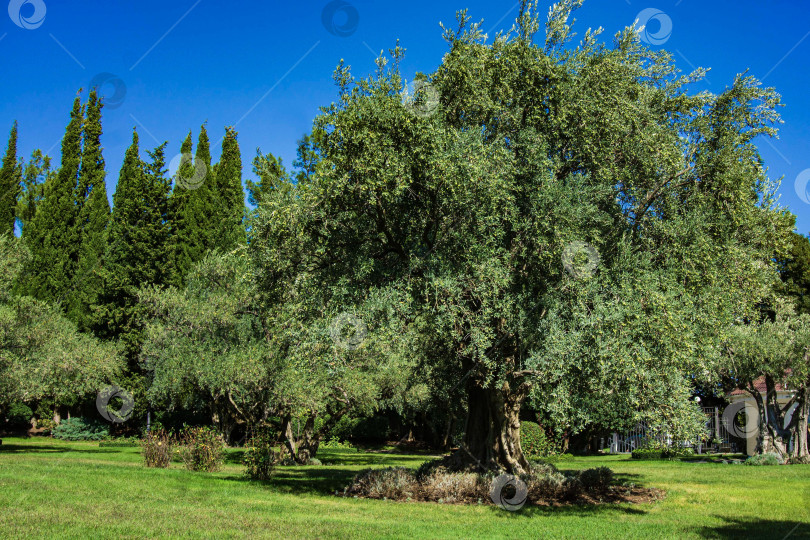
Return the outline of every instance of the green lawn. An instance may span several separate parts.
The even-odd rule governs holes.
[[[242,475],[239,451],[232,451],[223,470],[217,473],[193,473],[176,464],[165,470],[145,469],[137,448],[99,448],[97,443],[69,443],[48,439],[5,439],[0,447],[0,537],[202,537],[367,538],[499,538],[783,538],[810,538],[810,466],[752,467],[737,465],[666,462],[635,462],[624,456],[588,457],[561,464],[560,469],[608,465],[623,479],[642,485],[663,488],[669,493],[664,501],[650,504],[527,508],[513,514],[489,505],[463,506],[335,498],[331,493],[344,487],[358,469],[373,466],[402,465],[416,467],[428,457],[422,456],[323,450],[319,455],[325,467],[280,467],[271,483],[248,482]]]

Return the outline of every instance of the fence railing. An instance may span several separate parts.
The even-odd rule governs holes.
[[[711,442],[707,443],[702,441],[674,441],[667,435],[654,435],[660,442],[670,447],[676,444],[685,447],[693,447],[697,453],[702,453],[711,449],[720,452],[734,452],[738,451],[739,442],[729,431],[726,418],[719,407],[703,407],[703,411],[706,416],[706,426],[710,436]],[[648,437],[648,429],[646,424],[642,422],[633,428],[622,432],[614,432],[608,437],[601,438],[599,444],[599,450],[609,449],[611,453],[629,453],[638,448],[648,439],[652,437],[651,433]]]

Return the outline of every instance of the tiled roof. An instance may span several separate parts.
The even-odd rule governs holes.
[[[762,394],[767,392],[765,380],[765,376],[761,376],[754,380],[754,387],[756,391]],[[738,388],[728,394],[734,396],[739,395],[751,395],[747,390],[743,390]],[[780,382],[776,382],[775,387],[776,391],[783,391],[788,390]],[[786,374],[790,374],[787,371]]]

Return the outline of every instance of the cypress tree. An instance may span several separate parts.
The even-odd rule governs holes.
[[[45,182],[43,199],[32,222],[31,234],[27,237],[27,244],[31,253],[31,258],[21,289],[24,293],[49,302],[61,301],[68,292],[75,269],[78,239],[75,233],[76,214],[75,195],[81,160],[81,146],[83,111],[79,97],[75,97],[68,125],[62,141],[61,165],[57,173]]]
[[[214,235],[213,226],[216,211],[215,182],[211,165],[210,144],[205,125],[203,123],[198,139],[192,167],[187,161],[184,165],[183,175],[179,177],[175,190],[186,190],[185,200],[180,209],[179,220],[181,229],[178,240],[180,255],[179,275],[175,280],[183,283],[187,274],[205,255],[213,246]]]
[[[25,166],[22,176],[22,187],[18,198],[16,214],[17,219],[20,224],[23,239],[27,239],[33,233],[32,224],[39,205],[43,199],[44,189],[44,184],[53,174],[51,170],[51,158],[43,153],[40,149],[35,149]]]
[[[172,284],[179,287],[183,285],[184,279],[192,265],[190,254],[188,250],[189,242],[188,225],[184,220],[192,191],[187,188],[187,181],[193,177],[194,170],[191,158],[193,146],[191,130],[181,145],[181,162],[175,177],[175,183],[169,201],[169,220],[171,227],[171,264],[172,274],[170,279]]]
[[[132,143],[126,153],[114,197],[114,203],[108,238],[108,247],[102,272],[103,283],[94,315],[93,330],[99,337],[120,339],[125,345],[132,369],[136,369],[143,322],[136,292],[144,285],[165,285],[169,272],[169,234],[168,211],[170,183],[165,176],[165,143],[149,153],[152,162],[145,165],[139,156],[139,137],[134,131]]]
[[[70,297],[68,312],[69,317],[77,323],[80,329],[87,329],[88,313],[95,301],[101,283],[98,271],[106,245],[107,226],[110,216],[110,210],[106,189],[106,176],[100,138],[102,133],[101,118],[102,102],[94,89],[90,93],[86,111],[86,121],[84,126],[82,159],[76,194],[77,219],[75,237],[79,239],[79,249],[72,293]]]
[[[242,166],[241,155],[237,139],[237,132],[231,127],[227,127],[225,136],[222,143],[222,151],[220,160],[214,168],[214,177],[216,188],[216,201],[217,205],[213,227],[213,247],[226,251],[246,242],[246,234],[243,220],[245,211],[244,198],[244,192],[242,186]]]
[[[21,187],[21,170],[16,158],[17,136],[18,125],[15,120],[11,130],[5,155],[2,161],[2,166],[0,169],[0,234],[8,233],[13,234],[14,230],[15,220],[16,203]]]
[[[189,227],[189,244],[188,249],[192,265],[200,261],[210,249],[214,247],[214,230],[215,216],[217,212],[216,183],[211,164],[210,143],[205,124],[202,124],[194,156],[194,175],[200,175],[204,171],[205,177],[199,187],[191,192],[189,204],[186,208],[185,220]]]

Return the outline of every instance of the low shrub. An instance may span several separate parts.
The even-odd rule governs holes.
[[[584,470],[579,473],[579,478],[584,488],[589,491],[605,491],[612,485],[614,478],[614,474],[612,470],[606,467],[599,467]]]
[[[482,474],[470,471],[452,472],[448,469],[451,459],[443,459],[423,463],[416,471],[403,468],[373,469],[362,471],[345,490],[343,494],[372,498],[382,498],[402,500],[421,500],[452,503],[490,501],[490,493],[496,473]],[[561,473],[550,463],[534,463],[529,472],[519,477],[527,486],[527,500],[532,502],[577,501],[587,492],[606,493],[614,482],[613,471],[604,467],[566,474]]]
[[[188,427],[182,433],[180,438],[181,452],[181,457],[188,470],[211,472],[218,470],[224,461],[225,444],[221,435],[209,427]]]
[[[532,501],[543,500],[554,500],[562,497],[566,490],[566,476],[561,473],[552,467],[534,467],[531,473],[520,478],[526,483],[528,490],[527,498]]]
[[[785,462],[788,464],[794,465],[799,464],[810,464],[810,456],[792,456]]]
[[[784,462],[781,457],[774,453],[763,453],[765,454],[760,454],[749,457],[744,463],[744,465],[755,466],[759,466],[780,465]]]
[[[97,441],[109,438],[109,426],[92,418],[74,417],[63,420],[51,430],[52,437],[63,440],[77,441],[84,440],[92,440]]]
[[[269,480],[275,467],[280,461],[281,455],[274,450],[275,442],[274,437],[269,429],[261,429],[248,441],[243,457],[243,463],[246,468],[245,472],[248,477],[258,480]]]
[[[172,438],[162,429],[155,430],[153,429],[147,433],[142,442],[141,446],[145,464],[147,467],[164,468],[168,467],[172,457]]]
[[[451,503],[470,502],[489,497],[490,482],[480,474],[469,472],[459,472],[453,473],[440,470],[436,470],[420,482],[420,487],[425,498],[432,501]]]
[[[420,487],[413,470],[405,467],[390,467],[381,469],[369,469],[362,471],[356,476],[345,493],[349,495],[355,495],[377,499],[387,499],[404,500],[418,498],[420,491]]]

